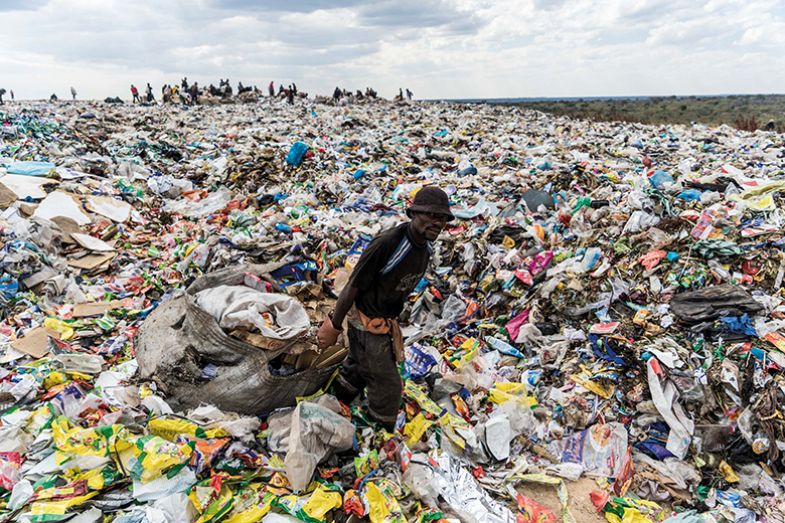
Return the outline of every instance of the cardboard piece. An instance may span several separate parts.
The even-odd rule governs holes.
[[[121,223],[127,221],[130,217],[132,208],[130,204],[122,200],[107,196],[87,196],[86,207],[93,212],[106,217],[115,222]]]
[[[73,195],[60,191],[55,191],[48,194],[36,209],[33,216],[49,219],[59,216],[65,216],[73,219],[78,225],[85,225],[91,223],[91,218],[83,211],[80,203]]]
[[[78,223],[72,219],[64,216],[56,216],[50,220],[59,227],[63,234],[63,242],[68,243],[75,243],[71,235],[74,233],[81,233],[82,231]]]
[[[18,199],[23,199],[27,198],[36,199],[41,199],[46,197],[47,193],[43,188],[44,185],[59,184],[59,181],[48,178],[36,178],[24,175],[9,174],[4,176],[0,177],[0,182],[14,193],[15,193]]]
[[[71,237],[76,243],[89,250],[99,252],[111,252],[115,250],[113,246],[98,238],[82,233],[77,233],[71,233]]]
[[[14,192],[9,188],[0,182],[0,209],[6,209],[19,199]]]
[[[115,253],[111,252],[109,253],[89,254],[80,258],[69,258],[66,263],[71,267],[88,270],[93,270],[105,264],[108,264],[115,257]]]
[[[99,316],[110,310],[116,309],[122,306],[122,300],[113,300],[111,301],[96,302],[86,303],[82,303],[74,305],[72,316],[75,318],[79,318],[93,316]]]
[[[38,327],[28,332],[25,336],[14,341],[10,344],[13,349],[29,355],[37,359],[41,358],[49,352],[49,346],[48,341],[49,335],[43,327]]]

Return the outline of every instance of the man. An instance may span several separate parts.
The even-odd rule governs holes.
[[[335,344],[347,318],[349,353],[333,385],[337,398],[348,405],[366,388],[370,416],[390,431],[394,429],[402,393],[402,384],[396,363],[403,360],[403,342],[397,318],[403,310],[406,299],[424,275],[432,253],[431,242],[435,241],[446,224],[453,219],[447,194],[437,187],[431,186],[420,189],[406,213],[412,220],[381,233],[368,246],[360,258],[348,282],[341,292],[333,311],[317,332],[317,345],[323,349]]]
[[[268,86],[268,92],[270,97],[271,97],[275,96],[274,81],[270,81],[269,85]]]
[[[198,86],[198,82],[194,82],[190,87],[188,93],[190,97],[191,104],[193,105],[197,105],[198,103],[199,90]]]
[[[139,96],[139,92],[136,86],[132,84],[130,89],[133,97],[133,103],[139,103],[142,101],[141,100]]]
[[[413,92],[408,89],[407,87],[406,91],[406,95],[408,100],[411,101],[413,96]]]
[[[154,95],[153,94],[153,90],[149,82],[148,81],[146,88],[146,99],[147,103],[151,103],[155,101]]]
[[[77,92],[73,86],[71,86],[70,91],[72,96],[72,100],[76,100]]]

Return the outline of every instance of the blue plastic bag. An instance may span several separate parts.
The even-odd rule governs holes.
[[[701,191],[696,189],[688,189],[681,192],[677,197],[681,199],[687,201],[700,201],[701,195]]]
[[[303,162],[305,156],[309,148],[309,146],[303,142],[299,141],[293,144],[290,149],[287,155],[286,160],[287,164],[291,165],[295,167],[299,167]]]
[[[661,170],[657,170],[653,175],[649,177],[649,181],[652,186],[658,190],[662,190],[666,184],[672,184],[675,180],[666,172]]]
[[[49,162],[31,161],[6,162],[4,165],[8,174],[14,174],[39,177],[46,176],[51,170],[55,168],[54,164]]]

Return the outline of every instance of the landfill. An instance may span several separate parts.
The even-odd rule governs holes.
[[[781,134],[698,125],[666,126],[581,121],[503,106],[419,102],[299,100],[293,105],[268,99],[252,103],[185,107],[114,104],[15,102],[0,113],[0,520],[33,522],[212,523],[320,521],[538,523],[589,521],[574,509],[590,503],[596,517],[615,523],[775,522],[785,520],[785,317],[783,231],[785,143]],[[435,244],[433,261],[404,310],[404,399],[393,434],[370,421],[362,402],[344,406],[328,392],[342,353],[313,354],[313,334],[372,236],[406,219],[404,211],[418,189],[434,183],[449,193],[455,217]],[[311,371],[307,390],[286,384]],[[576,481],[591,481],[590,492],[575,496]],[[537,495],[546,488],[559,500],[554,506]],[[263,366],[269,383],[248,378]]]

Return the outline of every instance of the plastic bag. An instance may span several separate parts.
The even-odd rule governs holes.
[[[297,405],[292,416],[291,434],[288,439],[288,446],[285,462],[286,475],[295,491],[301,491],[305,489],[310,481],[317,464],[323,460],[335,451],[344,451],[352,448],[354,439],[354,427],[352,423],[335,412],[316,403],[304,401]]]

